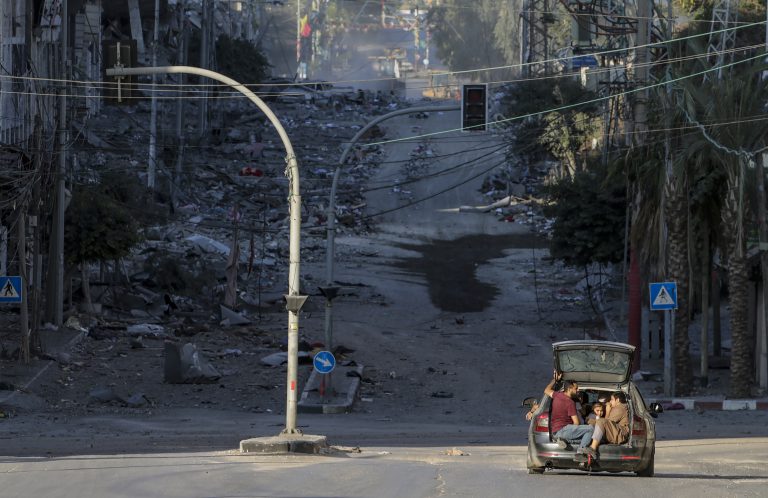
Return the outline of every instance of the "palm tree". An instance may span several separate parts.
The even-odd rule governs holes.
[[[727,265],[730,296],[730,326],[732,338],[730,394],[735,397],[749,397],[753,378],[753,347],[751,334],[747,326],[749,278],[746,257],[745,223],[747,208],[745,185],[747,168],[752,164],[757,151],[763,147],[768,129],[766,122],[745,119],[764,107],[768,94],[766,82],[760,76],[764,65],[753,58],[733,67],[725,79],[698,86],[688,83],[679,85],[681,96],[680,108],[686,116],[687,120],[695,125],[700,133],[687,143],[686,156],[693,159],[703,155],[710,157],[726,178],[721,216],[728,261]]]
[[[672,280],[677,283],[678,310],[676,310],[673,334],[675,372],[675,393],[679,395],[688,394],[692,385],[692,373],[690,357],[689,322],[688,305],[690,272],[688,243],[689,237],[688,186],[688,175],[681,155],[673,155],[674,149],[681,146],[679,137],[665,143],[666,131],[656,132],[652,130],[666,130],[670,123],[667,119],[668,96],[663,88],[652,95],[649,103],[651,120],[649,124],[650,134],[643,146],[632,151],[625,161],[629,169],[635,207],[632,228],[632,245],[638,250],[641,263],[646,270],[645,279],[649,281]],[[681,124],[681,115],[671,116],[672,123]]]

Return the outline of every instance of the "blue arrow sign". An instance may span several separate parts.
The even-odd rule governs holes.
[[[22,280],[20,276],[0,276],[0,303],[22,303]]]
[[[318,373],[325,374],[330,373],[334,369],[336,362],[334,355],[328,351],[320,351],[314,356],[313,363],[315,369]]]
[[[661,283],[650,283],[650,310],[672,310],[677,309],[677,293],[676,282],[665,282]]]

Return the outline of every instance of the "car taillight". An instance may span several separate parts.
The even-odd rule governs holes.
[[[636,415],[633,417],[632,432],[632,436],[639,436],[646,437],[646,430],[645,421],[641,418]]]
[[[536,422],[534,428],[534,432],[540,432],[549,433],[549,418],[548,414],[541,414],[536,417]]]

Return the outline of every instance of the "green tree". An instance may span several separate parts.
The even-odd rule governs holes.
[[[516,145],[530,148],[531,143],[538,143],[562,164],[561,176],[573,176],[586,163],[593,138],[597,138],[600,130],[598,107],[595,103],[578,105],[583,102],[588,102],[596,98],[595,94],[583,88],[579,82],[569,77],[550,82],[527,81],[521,82],[509,88],[502,100],[503,112],[510,117],[531,115],[516,126],[511,134]],[[544,114],[537,114],[544,109],[562,109]]]
[[[140,239],[137,225],[127,209],[101,190],[99,186],[85,186],[76,191],[66,213],[65,243],[67,263],[74,265],[99,261],[111,261],[125,256]]]
[[[554,258],[562,260],[567,265],[585,267],[593,263],[607,264],[620,262],[623,257],[623,239],[626,204],[624,180],[607,175],[605,168],[595,165],[588,170],[578,172],[572,177],[564,177],[545,189],[551,203],[545,209],[545,215],[554,218],[551,243],[551,253]]]
[[[229,77],[243,84],[252,84],[261,82],[269,75],[271,66],[267,58],[256,46],[245,40],[231,38],[225,35],[220,35],[216,41],[215,52],[217,66],[216,71]],[[200,32],[194,32],[190,39],[188,60],[197,62],[200,58]]]
[[[65,258],[68,265],[75,266],[79,265],[81,270],[83,291],[88,309],[92,308],[91,303],[87,264],[94,262],[116,261],[128,254],[130,250],[140,239],[137,226],[128,209],[103,191],[103,185],[88,185],[77,190],[66,212],[65,223]]]
[[[479,0],[469,4],[464,0],[444,0],[440,5],[430,9],[428,21],[432,27],[432,40],[436,47],[438,58],[453,71],[492,67],[514,62],[513,51],[506,50],[509,33],[517,30],[511,29],[515,24],[507,25],[507,31],[496,27],[503,17],[505,19],[515,17],[506,12],[509,7],[493,0]],[[505,44],[500,44],[496,41],[501,34],[504,34]],[[475,74],[475,77],[486,77],[486,74]],[[504,8],[505,15],[500,14]]]

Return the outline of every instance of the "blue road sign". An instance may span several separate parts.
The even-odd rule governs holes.
[[[313,363],[315,369],[318,373],[325,374],[330,373],[334,369],[336,362],[335,358],[331,352],[327,351],[320,351],[314,356]]]
[[[0,303],[22,303],[22,280],[20,276],[0,276]]]
[[[650,310],[670,310],[677,309],[677,293],[676,282],[665,282],[661,283],[650,283]]]

